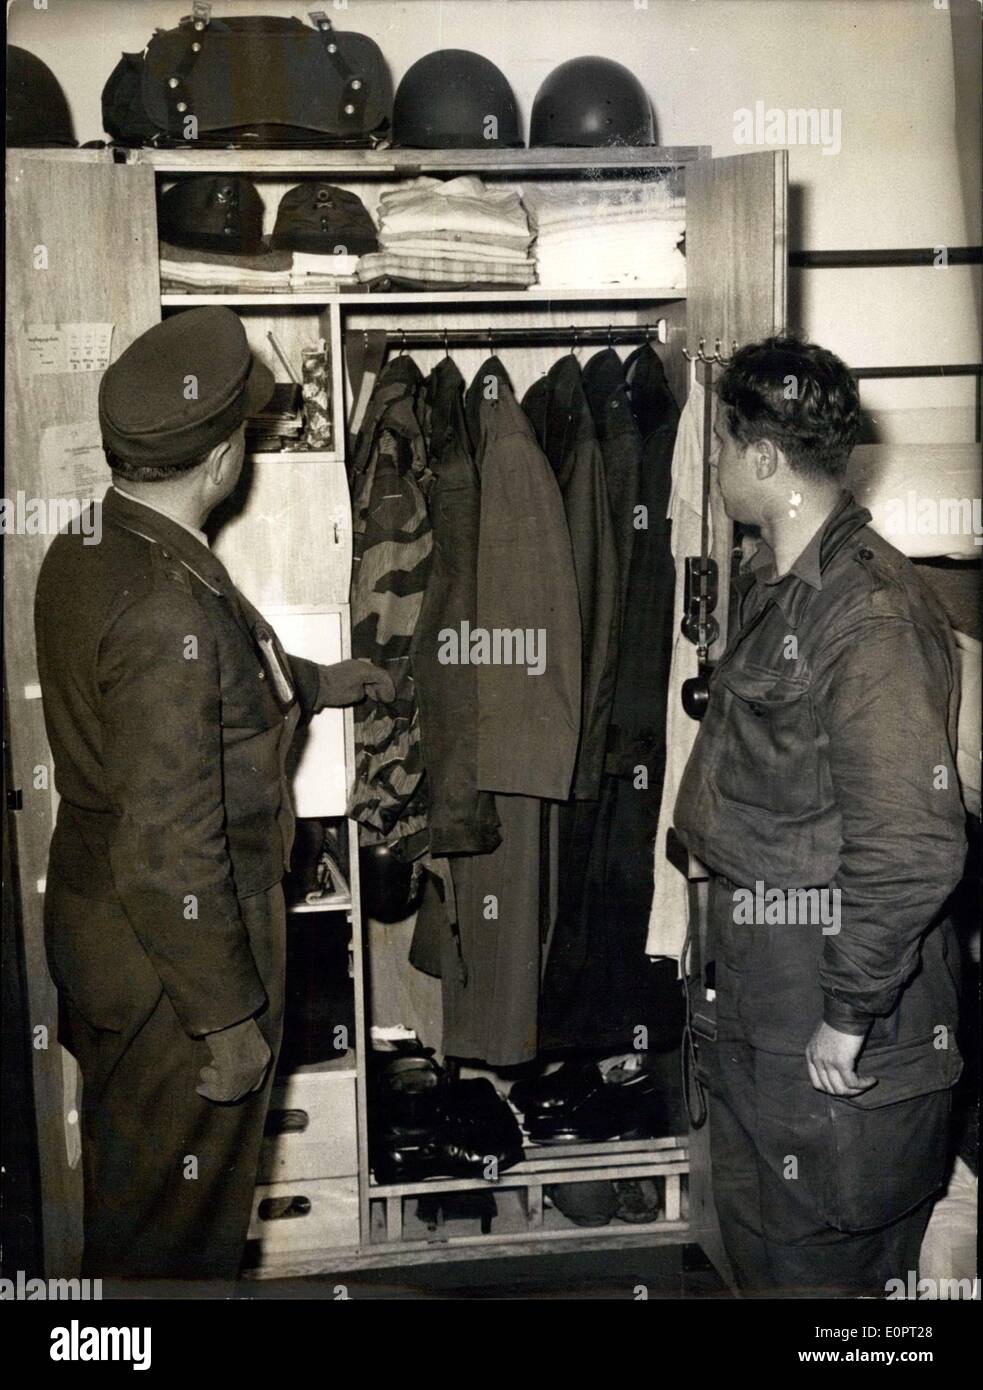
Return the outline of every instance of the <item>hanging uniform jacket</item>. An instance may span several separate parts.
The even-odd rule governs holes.
[[[617,550],[602,457],[582,383],[579,363],[572,353],[557,361],[546,375],[529,388],[522,405],[559,482],[572,548],[578,590],[582,644],[582,695],[581,734],[573,790],[576,799],[595,799],[599,793],[615,686],[618,642],[620,577],[617,566]]]
[[[351,594],[352,655],[369,659],[390,673],[396,686],[396,700],[387,706],[367,699],[354,707],[355,777],[347,814],[360,822],[362,843],[402,843],[401,854],[408,859],[417,858],[427,844],[427,797],[411,646],[430,571],[432,535],[424,492],[430,482],[424,440],[415,409],[423,379],[413,360],[402,355],[391,360],[380,374],[360,432],[350,479],[353,514],[353,572]]]
[[[581,684],[581,638],[578,596],[572,549],[558,484],[528,421],[518,405],[503,365],[493,356],[483,364],[467,392],[466,415],[481,482],[481,510],[478,561],[477,616],[481,639],[499,648],[478,666],[478,786],[484,789],[559,800],[569,796],[580,734]]]
[[[638,497],[641,466],[642,441],[631,410],[623,364],[614,348],[606,348],[593,355],[584,366],[582,374],[583,387],[601,450],[614,530],[620,580],[620,610],[624,621],[630,565],[635,533],[634,510]]]
[[[477,627],[477,574],[481,493],[463,414],[463,380],[453,360],[445,356],[428,376],[419,405],[433,479],[427,498],[433,538],[430,574],[412,642],[411,655],[420,713],[420,732],[430,794],[430,850],[433,855],[490,853],[500,843],[499,824],[493,795],[477,786],[478,668],[470,663],[440,661],[442,634],[460,631],[462,622]]]
[[[636,503],[646,508],[647,526],[634,532],[626,609],[623,617],[614,712],[600,802],[576,807],[569,824],[561,824],[560,861],[565,866],[560,878],[556,918],[544,977],[540,1019],[542,1048],[552,1051],[575,1048],[619,1049],[633,1046],[634,1027],[642,1023],[654,1040],[678,1023],[678,994],[669,976],[644,958],[653,884],[653,849],[665,767],[664,714],[669,662],[665,647],[672,635],[673,565],[665,516],[678,411],[657,356],[647,345],[628,358],[633,429],[617,431],[634,450],[636,433],[644,448]]]
[[[632,353],[626,364],[630,403],[642,444],[642,453],[638,505],[645,507],[644,524],[635,529],[614,701],[608,767],[615,775],[632,776],[639,764],[649,767],[649,785],[661,778],[665,755],[666,696],[673,634],[673,601],[675,569],[670,543],[670,525],[667,516],[672,477],[671,468],[679,411],[657,353],[646,344]]]

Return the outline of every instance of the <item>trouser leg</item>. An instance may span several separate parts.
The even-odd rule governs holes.
[[[238,1270],[244,1246],[270,1089],[282,1028],[285,928],[282,890],[277,888],[242,901],[242,913],[270,1003],[257,1020],[275,1057],[262,1090],[235,1104],[219,1105],[201,1098],[195,1089],[201,1068],[210,1060],[206,1041],[186,1035],[165,993],[150,1015],[132,1030],[119,1034],[91,1028],[70,1006],[73,1043],[83,1076],[82,1122],[85,1205],[83,1272],[86,1276],[155,1279],[233,1278]]]
[[[768,1289],[771,1281],[767,1248],[763,1237],[759,1162],[757,1153],[753,1055],[750,1046],[736,1039],[723,1039],[705,1046],[710,1050],[710,1141],[713,1193],[723,1241],[739,1288],[748,1292]]]
[[[773,1288],[786,1296],[885,1296],[888,1279],[906,1277],[907,1269],[915,1269],[932,1196],[942,1180],[946,1161],[949,1094],[943,1091],[866,1109],[814,1089],[809,1080],[804,1058],[754,1052],[758,1166],[763,1234]]]

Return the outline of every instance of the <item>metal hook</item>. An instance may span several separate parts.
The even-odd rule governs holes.
[[[610,350],[613,346],[613,325],[609,324],[607,334],[607,345]]]
[[[406,346],[405,335],[405,329],[401,327],[399,331],[400,335],[400,341],[399,354],[401,355],[405,353]]]
[[[448,359],[450,355],[449,353],[448,334],[446,327],[443,332],[443,340],[445,355]]]

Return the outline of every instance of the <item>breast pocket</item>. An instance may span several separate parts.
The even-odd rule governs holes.
[[[740,669],[722,670],[718,677],[731,696],[726,717],[722,756],[716,778],[719,791],[726,799],[780,816],[795,816],[817,808],[820,798],[818,727],[809,692],[808,680],[758,667],[747,666]]]

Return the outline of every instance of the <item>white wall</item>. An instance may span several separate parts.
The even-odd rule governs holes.
[[[979,0],[948,0],[963,20],[958,49],[962,88],[957,138],[951,13],[946,0],[469,0],[331,0],[320,0],[339,28],[361,29],[379,41],[397,81],[414,60],[437,47],[472,47],[498,63],[512,83],[526,122],[536,90],[547,73],[563,59],[592,51],[632,66],[652,96],[662,144],[710,144],[719,156],[754,147],[735,145],[735,111],[762,101],[766,107],[840,110],[843,148],[831,155],[816,147],[791,147],[792,246],[814,249],[963,245],[980,241],[978,200],[967,210],[960,182],[960,151],[975,164],[973,103],[978,107],[978,60],[969,59]],[[790,323],[839,352],[853,365],[976,360],[979,346],[979,275],[972,269],[792,272]],[[139,51],[155,27],[171,27],[190,7],[188,0],[46,0],[11,0],[8,37],[48,61],[67,91],[80,141],[101,138],[100,92],[121,51]],[[972,439],[974,389],[969,380],[869,383],[863,390],[887,437]],[[305,16],[306,0],[215,0],[215,15],[269,14]]]

